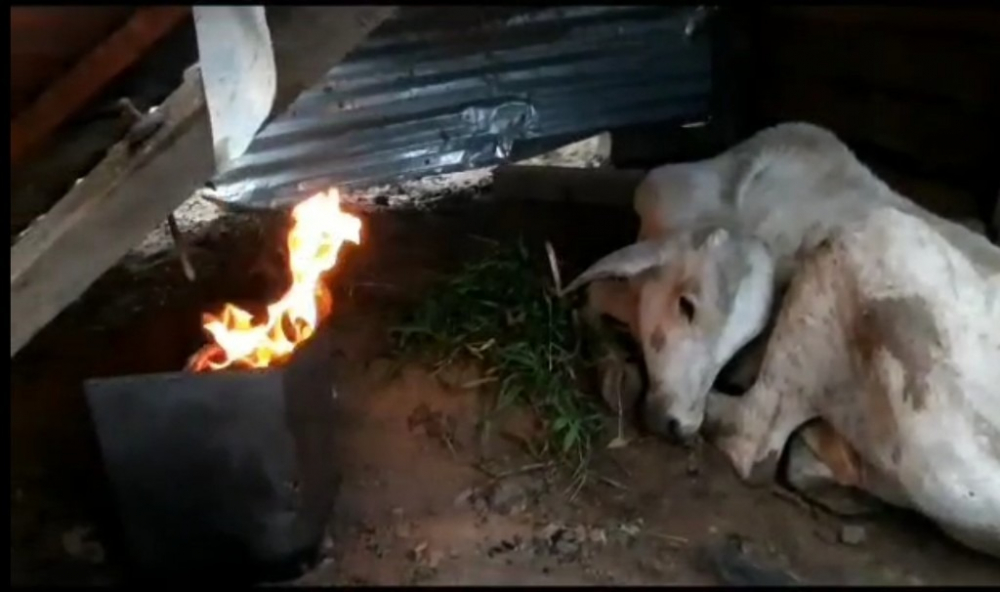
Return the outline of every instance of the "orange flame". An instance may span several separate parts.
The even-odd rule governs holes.
[[[257,368],[265,367],[284,358],[293,352],[299,343],[309,338],[329,311],[330,294],[320,278],[336,264],[341,246],[346,241],[360,243],[361,220],[340,210],[340,196],[336,188],[315,195],[297,205],[292,212],[293,225],[288,236],[289,267],[292,275],[291,287],[278,301],[268,306],[265,319],[255,324],[252,314],[232,304],[226,304],[219,316],[206,314],[203,325],[213,340],[193,357],[189,366],[196,371],[223,369],[236,364]]]

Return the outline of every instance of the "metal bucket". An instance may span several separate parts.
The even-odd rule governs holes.
[[[280,367],[200,373],[182,372],[95,379],[85,382],[85,391],[108,477],[115,495],[125,543],[134,575],[159,581],[201,579],[253,582],[294,578],[318,555],[339,485],[332,440],[335,391],[332,370],[332,347],[327,329],[321,328]]]

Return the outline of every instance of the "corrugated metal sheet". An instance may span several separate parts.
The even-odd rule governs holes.
[[[565,7],[407,8],[328,74],[322,83],[299,98],[285,115],[264,128],[245,155],[213,183],[222,200],[250,207],[268,207],[299,198],[304,191],[331,184],[355,188],[500,164],[525,141],[540,147],[546,139],[572,139],[618,127],[658,121],[702,119],[707,115],[711,82],[710,47],[707,35],[691,35],[691,24],[700,20],[701,9],[647,6]]]

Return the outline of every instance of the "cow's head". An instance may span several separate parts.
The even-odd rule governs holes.
[[[631,326],[635,338],[640,341],[649,379],[643,417],[649,428],[675,441],[686,441],[696,434],[703,420],[706,399],[713,382],[725,363],[764,328],[770,311],[774,267],[772,258],[763,243],[755,239],[735,235],[722,228],[677,233],[663,240],[641,241],[612,253],[599,260],[566,287],[567,293],[592,281],[618,277],[630,280],[621,284],[621,298],[630,304],[616,307],[634,316],[618,319]]]

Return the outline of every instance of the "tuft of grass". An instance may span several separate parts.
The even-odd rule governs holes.
[[[515,403],[529,406],[543,422],[546,436],[542,451],[582,469],[586,464],[604,424],[602,412],[596,400],[580,391],[578,374],[582,369],[581,346],[571,306],[555,295],[544,274],[538,271],[522,239],[513,244],[493,243],[486,256],[467,264],[456,274],[434,288],[410,314],[404,324],[392,330],[397,353],[420,359],[436,358],[438,368],[465,358],[477,360],[498,390],[497,411]]]

